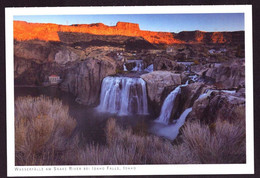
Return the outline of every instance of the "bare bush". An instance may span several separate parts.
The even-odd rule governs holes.
[[[39,165],[47,164],[51,164],[55,163],[56,157],[58,153],[63,151],[66,149],[66,145],[68,138],[76,126],[76,121],[69,116],[67,106],[63,106],[61,101],[54,99],[53,100],[43,96],[34,98],[32,97],[26,97],[18,98],[15,102],[15,138],[16,160],[16,165],[30,165],[41,164]]]
[[[37,98],[28,97],[24,98],[18,98],[15,102],[15,127],[16,165],[109,165],[132,164],[185,164],[238,163],[245,163],[246,158],[245,149],[245,121],[241,118],[231,122],[219,119],[215,122],[208,125],[195,121],[185,123],[178,140],[173,143],[162,138],[146,133],[146,129],[138,128],[136,131],[131,128],[124,129],[117,124],[115,119],[109,119],[105,128],[106,136],[106,144],[102,145],[89,143],[85,144],[80,143],[79,134],[72,138],[68,139],[77,123],[68,114],[68,108],[63,106],[61,102],[57,100],[52,100],[42,96]]]
[[[183,136],[184,144],[187,144],[190,149],[196,156],[200,163],[245,163],[246,159],[245,136],[245,125],[244,120],[240,120],[235,123],[231,123],[224,121],[217,120],[217,122],[210,125],[204,125],[197,121],[193,122],[187,123],[183,131]]]
[[[193,158],[187,147],[184,145],[177,145],[173,146],[170,141],[165,140],[156,136],[150,135],[143,136],[134,134],[131,128],[123,129],[119,126],[117,124],[115,119],[109,119],[107,123],[106,130],[107,145],[97,145],[89,144],[82,148],[73,146],[74,149],[72,149],[66,153],[65,158],[70,158],[68,164],[72,163],[77,164],[84,165],[101,164],[99,165],[113,164],[117,165],[124,164],[170,164],[191,163],[195,163],[192,158]]]

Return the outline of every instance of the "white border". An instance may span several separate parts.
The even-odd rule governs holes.
[[[7,132],[7,176],[51,176],[72,175],[76,176],[87,175],[177,175],[200,174],[254,174],[254,148],[253,105],[253,84],[252,31],[252,5],[219,5],[215,6],[145,6],[111,7],[53,7],[31,8],[5,8],[6,22],[6,86]],[[246,89],[246,151],[246,164],[214,164],[202,165],[198,164],[190,165],[130,165],[125,166],[121,165],[102,166],[96,165],[98,166],[15,166],[14,127],[14,80],[13,33],[13,15],[56,15],[97,14],[97,12],[102,12],[102,14],[165,14],[169,13],[173,14],[196,13],[245,13],[245,43]],[[37,168],[37,171],[14,171],[18,168],[26,169],[33,168]],[[81,171],[69,171],[69,167],[74,167],[81,168]],[[132,168],[135,170],[123,170],[124,167]],[[55,168],[66,169],[60,171],[54,170]],[[96,168],[105,169],[101,171],[95,171]],[[51,171],[46,170],[50,167]],[[84,168],[89,170],[83,170]]]

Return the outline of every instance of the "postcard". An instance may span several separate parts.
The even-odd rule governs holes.
[[[252,67],[253,63],[252,50],[252,5],[221,5],[207,6],[200,6],[144,6],[90,7],[48,7],[6,8],[6,70],[7,112],[7,160],[8,176],[62,176],[106,175],[169,175],[220,174],[254,174],[253,83]]]

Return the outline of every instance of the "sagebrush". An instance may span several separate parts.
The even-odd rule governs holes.
[[[220,119],[213,123],[207,125],[198,121],[187,121],[181,131],[177,141],[172,142],[162,138],[147,133],[145,129],[140,128],[133,130],[131,127],[124,129],[116,122],[116,119],[108,119],[105,130],[106,134],[106,144],[103,145],[91,143],[80,144],[80,137],[76,133],[72,138],[71,135],[76,126],[76,121],[68,115],[68,107],[62,105],[62,101],[54,100],[42,96],[36,98],[28,97],[18,98],[15,102],[15,133],[16,165],[107,165],[111,164],[115,165],[124,164],[190,164],[231,163],[245,163],[246,159],[245,120],[240,117],[235,121],[231,121]]]
[[[47,164],[55,164],[58,160],[58,154],[62,152],[66,149],[66,145],[72,132],[76,126],[76,121],[68,115],[68,106],[63,106],[62,102],[56,99],[51,99],[43,96],[32,98],[34,97],[21,97],[15,100],[15,140],[16,162],[17,165],[24,165]]]

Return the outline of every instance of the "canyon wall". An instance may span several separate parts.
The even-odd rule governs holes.
[[[36,39],[46,41],[61,41],[60,37],[59,32],[69,32],[90,34],[97,35],[117,35],[135,37],[141,37],[147,41],[154,44],[182,44],[213,43],[220,43],[243,42],[244,40],[244,31],[232,32],[214,32],[192,31],[184,31],[179,33],[163,32],[157,32],[140,30],[139,25],[133,23],[119,22],[114,26],[108,26],[101,23],[94,24],[72,25],[65,25],[37,23],[29,23],[22,21],[14,21],[14,39],[21,41],[26,40],[32,40]]]

